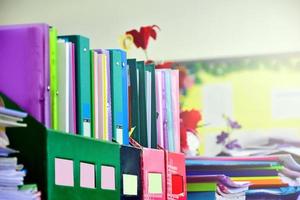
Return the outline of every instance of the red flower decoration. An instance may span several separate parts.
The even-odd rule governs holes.
[[[134,29],[126,32],[126,34],[128,34],[132,35],[134,39],[134,43],[137,48],[141,48],[144,50],[146,50],[147,49],[150,37],[152,37],[155,41],[157,36],[156,29],[160,30],[160,29],[157,25],[153,25],[151,26],[145,26],[140,28],[140,31],[138,31]]]
[[[196,135],[197,135],[197,130],[196,132],[197,125],[202,118],[202,117],[199,111],[195,110],[190,110],[188,111],[182,111],[180,114],[180,120],[181,118],[180,125],[180,139],[181,151],[185,153],[189,151],[189,148],[187,138],[187,132],[190,132]]]
[[[180,127],[180,141],[181,151],[184,152],[187,150],[188,150],[187,137],[187,130],[183,124],[183,123],[181,120]]]
[[[202,119],[202,117],[199,111],[193,109],[193,110],[188,111],[184,111],[180,113],[180,117],[182,121],[184,126],[185,126],[185,128],[193,130],[196,130],[198,122]]]

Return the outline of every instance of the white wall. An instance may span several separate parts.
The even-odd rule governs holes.
[[[0,0],[0,24],[7,24],[39,22],[46,22],[58,28],[60,34],[83,34],[91,38],[91,47],[96,48],[118,48],[118,36],[131,28],[138,28],[142,25],[158,24],[162,29],[158,36],[157,43],[150,42],[149,54],[151,58],[156,60],[175,59],[189,59],[225,56],[283,52],[300,51],[300,0],[294,0],[118,0],[47,0]],[[131,57],[143,58],[142,50],[129,52]]]

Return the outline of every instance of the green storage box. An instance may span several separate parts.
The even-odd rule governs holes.
[[[85,199],[90,200],[116,200],[120,198],[120,147],[118,144],[96,140],[76,135],[62,133],[52,130],[46,128],[29,115],[24,121],[27,123],[27,128],[8,128],[6,131],[11,143],[10,147],[20,151],[17,156],[20,163],[24,164],[27,174],[25,179],[25,183],[37,183],[39,188],[42,192],[43,199],[54,200],[64,199],[81,200]],[[6,107],[21,110],[13,103],[2,94],[0,94],[3,99]]]

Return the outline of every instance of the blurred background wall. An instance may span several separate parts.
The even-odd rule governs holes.
[[[173,59],[178,60],[222,57],[271,53],[300,51],[300,0],[294,0],[184,0],[99,0],[48,0],[0,0],[0,25],[7,24],[45,22],[58,28],[60,34],[82,34],[91,38],[91,48],[119,48],[118,39],[119,35],[133,28],[138,28],[143,25],[150,25],[155,24],[161,27],[156,43],[151,42],[149,48],[149,57],[154,60],[160,60]],[[129,52],[129,56],[144,59],[143,51],[139,50],[134,50]]]

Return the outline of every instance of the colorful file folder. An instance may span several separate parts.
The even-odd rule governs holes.
[[[39,121],[49,127],[51,123],[50,104],[49,60],[49,26],[46,24],[28,24],[26,25],[22,25],[0,26],[0,67],[1,65],[0,74],[0,91],[6,94],[10,98],[12,99],[26,111],[33,116]]]
[[[173,121],[173,117],[172,97],[172,83],[171,81],[172,77],[171,73],[173,72],[169,69],[164,71],[165,91],[166,107],[167,125],[167,130],[166,134],[168,139],[168,145],[167,149],[170,151],[174,152],[175,151],[174,138],[174,125],[172,124],[176,123]]]
[[[165,160],[164,151],[162,150],[153,149],[147,148],[143,148],[142,151],[142,166],[143,188],[143,200],[151,199],[156,200],[165,200],[166,198],[165,165]]]
[[[76,97],[77,105],[77,131],[82,135],[88,137],[92,137],[91,126],[91,122],[92,118],[91,113],[91,73],[89,43],[89,39],[83,36],[77,35],[71,35],[69,36],[62,36],[58,37],[75,44],[75,49],[76,81],[76,91],[77,99]]]
[[[148,147],[153,148],[157,148],[157,132],[156,121],[157,117],[156,108],[156,100],[155,71],[155,65],[153,64],[147,64],[145,67],[145,78],[146,76],[145,83],[146,99],[147,119],[147,125],[148,143]]]
[[[109,141],[112,141],[112,111],[111,92],[111,84],[110,59],[110,54],[109,50],[101,49],[96,49],[95,51],[99,54],[103,54],[103,57],[105,54],[106,60],[105,64],[106,70],[105,68],[106,74],[106,87],[104,87],[106,94],[106,107],[107,117],[106,121],[107,125],[106,131],[107,133],[107,137]]]
[[[187,200],[186,179],[185,158],[184,154],[180,153],[176,153],[165,151],[166,169],[166,185],[167,183],[166,189],[167,193],[166,191],[167,200]]]
[[[145,65],[143,61],[138,61],[136,64],[138,75],[138,83],[139,101],[140,123],[140,140],[138,141],[141,145],[145,147],[149,147],[148,141],[147,124],[147,117],[146,102],[145,83]]]
[[[58,57],[57,46],[57,32],[56,28],[52,27],[50,29],[49,41],[50,55],[50,100],[51,120],[51,128],[58,130],[59,126],[59,122],[58,99],[59,92],[58,91],[59,80],[58,76],[57,55]]]
[[[73,69],[72,62],[72,42],[67,42],[63,40],[59,40],[57,46],[57,56],[58,54],[57,60],[58,84],[58,121],[58,130],[65,132],[75,132],[73,123],[71,123],[73,115],[75,115],[74,111],[73,98],[75,98],[75,94],[73,94],[73,85],[72,81],[73,77],[72,73]]]
[[[93,87],[92,91],[93,109],[93,116],[94,121],[93,124],[94,134],[94,138],[98,139],[102,139],[108,141],[108,123],[107,118],[108,120],[107,101],[107,74],[106,72],[107,68],[106,64],[107,66],[106,60],[107,62],[106,54],[98,53],[98,51],[96,50],[92,50],[91,56],[92,64],[92,83]]]
[[[138,81],[138,75],[137,77],[138,71],[137,73],[136,59],[128,59],[127,62],[129,67],[130,81],[129,93],[130,109],[130,128],[134,128],[131,137],[137,141],[140,142],[140,113],[139,108],[140,108],[139,104],[139,100]]]
[[[123,123],[124,127],[123,130],[123,140],[122,144],[129,144],[129,112],[128,105],[129,107],[128,98],[128,92],[129,84],[128,86],[129,80],[128,76],[129,74],[129,69],[127,63],[127,56],[125,51],[121,51],[122,67],[122,95],[123,119]]]
[[[126,146],[122,145],[120,150],[121,160],[121,200],[140,200],[142,197],[142,189],[141,184],[142,186],[141,175],[141,149],[129,146]]]
[[[128,137],[129,133],[128,128],[128,89],[127,76],[128,74],[126,61],[126,54],[122,50],[114,49],[110,51],[110,61],[111,87],[112,109],[112,127],[113,139],[117,141],[118,143],[123,144],[128,144]]]
[[[165,104],[163,91],[164,87],[163,75],[161,70],[156,70],[155,72],[156,90],[156,103],[157,121],[157,142],[160,147],[165,147],[164,136],[164,125],[166,120],[165,119],[164,111],[165,109]]]
[[[179,117],[180,113],[179,102],[179,71],[177,70],[172,70],[171,73],[171,92],[172,100],[173,122],[174,143],[174,152],[180,152],[180,119]]]

